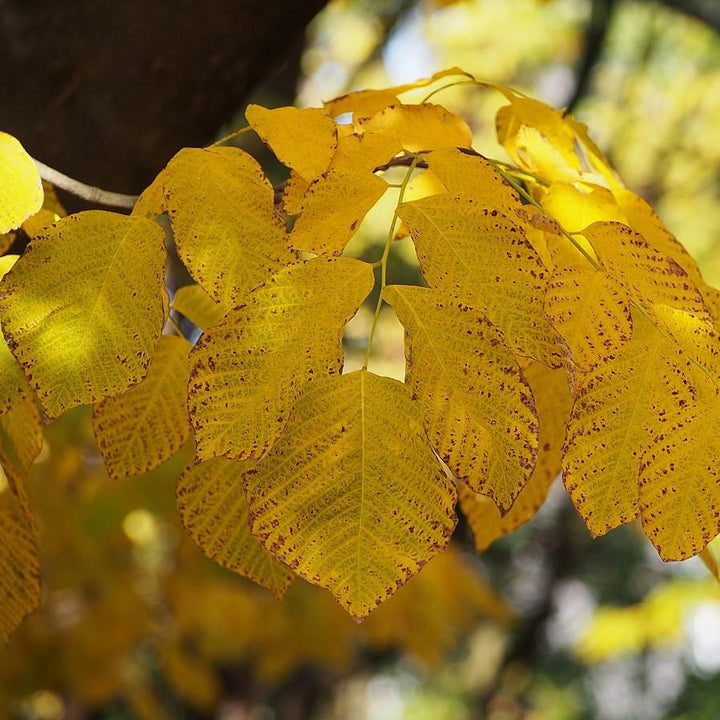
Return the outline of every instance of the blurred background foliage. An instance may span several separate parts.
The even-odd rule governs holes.
[[[539,516],[478,557],[468,529],[460,524],[452,549],[434,561],[363,625],[354,624],[325,592],[296,579],[283,602],[206,560],[181,530],[174,503],[174,482],[193,451],[189,447],[154,473],[110,484],[95,448],[87,409],[78,409],[49,426],[30,490],[41,528],[44,603],[0,653],[0,716],[29,720],[186,720],[197,718],[228,720],[521,720],[715,720],[720,714],[720,589],[697,559],[664,566],[631,524],[592,541],[557,482]],[[646,197],[700,263],[708,283],[720,286],[720,3],[710,0],[384,0],[333,0],[312,24],[300,59],[258,89],[253,100],[266,105],[312,105],[354,89],[407,82],[456,64],[484,80],[511,85],[556,106],[568,106],[583,121],[627,184]],[[494,140],[494,116],[503,99],[492,93],[457,84],[435,98],[469,120],[478,150],[503,158]],[[379,258],[395,198],[390,191],[365,220],[353,242],[352,253]],[[383,313],[373,370],[403,378],[402,331],[391,313]],[[371,312],[364,307],[345,333],[349,368],[360,365]],[[411,282],[417,277],[411,243],[402,239],[393,247],[390,282]],[[263,159],[261,144],[251,141],[246,147]],[[228,127],[244,124],[240,115]]]

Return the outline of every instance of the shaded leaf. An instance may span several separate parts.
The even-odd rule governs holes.
[[[282,596],[294,576],[292,572],[276,560],[250,532],[248,525],[248,505],[240,476],[254,465],[254,461],[239,462],[222,458],[215,458],[187,468],[179,480],[176,493],[178,509],[183,523],[190,536],[206,555],[227,569],[249,578],[265,587],[278,597]]]
[[[39,397],[48,416],[53,417],[74,406],[93,402],[123,391],[144,377],[151,355],[157,344],[165,319],[163,280],[165,258],[164,237],[160,228],[146,219],[101,211],[88,211],[61,219],[43,235],[35,239],[0,284],[0,316],[3,332],[13,353]]]
[[[225,313],[221,307],[198,285],[187,285],[177,289],[173,297],[172,309],[180,313],[202,330],[206,329],[221,319]]]
[[[456,522],[454,511],[456,492],[425,440],[419,406],[412,402],[401,383],[363,371],[311,383],[301,397],[283,436],[264,459],[244,476],[250,508],[250,530],[277,557],[303,577],[330,590],[346,610],[357,619],[367,615],[446,545]]]
[[[385,289],[384,297],[393,307],[406,331],[408,367],[406,382],[412,395],[423,407],[424,423],[431,445],[456,476],[475,490],[489,496],[505,515],[530,477],[537,456],[538,438],[537,418],[531,391],[521,374],[515,358],[503,343],[502,336],[483,315],[470,306],[444,293],[422,288],[392,285]]]
[[[544,314],[543,303],[548,274],[539,257],[517,225],[495,210],[478,209],[471,203],[447,196],[433,196],[399,206],[399,214],[413,238],[424,277],[430,286],[459,296],[485,315],[503,334],[506,343],[517,354],[535,359],[550,366],[559,366],[561,354],[557,335]]]
[[[172,335],[164,335],[160,339],[145,378],[124,393],[104,400],[95,406],[93,412],[93,425],[95,436],[109,476],[114,479],[132,476],[155,468],[174,454],[190,437],[190,427],[187,412],[187,385],[189,374],[188,354],[191,346],[185,339]]]
[[[345,324],[353,316],[373,285],[372,266],[347,258],[330,259],[316,258],[288,268],[248,295],[245,304],[232,311],[202,337],[191,354],[192,372],[189,387],[190,418],[196,434],[197,454],[200,460],[222,455],[237,459],[259,458],[268,450],[282,431],[295,399],[305,383],[315,377],[340,372],[342,365],[341,338]]]
[[[523,370],[532,390],[539,420],[539,447],[537,461],[531,477],[506,515],[502,516],[490,498],[474,492],[462,483],[459,488],[459,498],[460,506],[473,533],[478,552],[483,552],[496,540],[506,535],[533,518],[545,499],[553,480],[559,475],[561,466],[561,451],[571,407],[571,399],[566,372],[561,369],[551,370],[536,362],[532,362]]]

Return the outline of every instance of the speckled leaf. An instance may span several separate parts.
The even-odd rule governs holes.
[[[18,227],[29,217],[40,210],[43,202],[43,189],[39,172],[33,161],[17,139],[6,133],[0,131],[0,235]]]
[[[178,288],[173,297],[172,309],[180,313],[202,330],[206,329],[221,319],[225,313],[221,307],[198,285],[188,285]]]
[[[292,107],[269,109],[252,104],[247,107],[245,115],[249,124],[283,164],[295,170],[307,181],[312,181],[328,169],[337,144],[337,135],[336,126],[327,110],[319,108],[300,109]]]
[[[572,184],[555,182],[547,190],[542,197],[542,205],[545,211],[557,221],[568,232],[580,232],[593,223],[600,221],[611,221],[626,222],[626,218],[618,206],[612,193],[604,187],[589,184],[583,185],[581,189]]]
[[[480,207],[497,210],[510,218],[515,218],[517,210],[522,207],[518,194],[495,170],[485,158],[478,155],[472,155],[453,148],[436,150],[428,154],[425,158],[430,168],[452,196],[461,196],[465,199],[473,201]]]
[[[384,297],[392,305],[405,329],[408,366],[406,382],[413,397],[419,401],[424,411],[424,423],[431,445],[458,478],[466,482],[473,490],[489,496],[505,515],[527,482],[535,464],[538,445],[537,417],[531,392],[521,373],[516,360],[504,344],[501,335],[484,316],[468,305],[442,292],[422,288],[403,286],[387,286]]]
[[[290,570],[275,559],[256,538],[251,535],[248,525],[248,505],[240,476],[254,465],[254,461],[239,462],[222,458],[215,458],[187,468],[180,478],[176,491],[178,510],[184,526],[193,540],[207,556],[224,567],[264,586],[280,599],[294,576]]]
[[[0,322],[9,346],[39,397],[48,416],[53,417],[74,406],[93,402],[123,391],[143,378],[165,321],[163,278],[165,258],[163,230],[149,220],[101,211],[88,211],[61,219],[43,235],[35,239],[0,284]]]
[[[120,395],[105,399],[94,407],[93,414],[94,433],[109,476],[114,479],[132,476],[155,468],[174,454],[191,435],[187,411],[187,385],[189,373],[188,355],[191,344],[179,336],[163,335],[153,356],[145,379]]]
[[[341,338],[345,324],[354,314],[372,287],[373,275],[371,265],[349,258],[317,258],[286,269],[247,296],[245,304],[232,311],[201,338],[191,355],[192,371],[189,387],[190,416],[196,435],[198,457],[203,460],[222,455],[236,459],[259,458],[268,450],[282,431],[297,395],[307,381],[322,375],[338,373],[342,366]]]
[[[624,224],[613,222],[598,222],[587,228],[582,234],[589,240],[608,274],[626,288],[631,297],[647,304],[664,304],[710,319],[710,314],[697,287],[677,261],[664,255],[653,247],[641,236]]]
[[[256,160],[238,148],[216,147],[206,149],[184,148],[172,159],[161,176],[166,198],[165,206],[169,214],[178,253],[193,277],[226,311],[241,301],[244,294],[295,258],[287,243],[284,225],[274,208],[274,190]]]
[[[574,402],[563,453],[563,471],[566,488],[592,535],[600,535],[615,527],[636,517],[638,510],[638,479],[643,452],[651,445],[653,436],[663,433],[664,423],[682,413],[682,407],[688,403],[689,384],[696,365],[667,335],[658,331],[643,314],[633,312],[633,337],[619,349],[616,355],[577,379]]]
[[[31,391],[28,385],[27,380],[5,341],[4,337],[0,337],[0,415],[6,412],[19,400]],[[14,255],[0,256],[0,277],[4,276],[16,262],[18,256]]]
[[[319,380],[309,385],[299,401],[284,434],[267,456],[244,476],[250,508],[250,529],[274,555],[308,580],[329,589],[350,614],[361,619],[391,594],[447,544],[456,521],[454,510],[456,491],[425,441],[420,408],[410,398],[402,384],[361,370],[347,375]]]
[[[448,196],[434,196],[401,205],[399,214],[413,238],[424,277],[430,286],[460,296],[486,315],[493,324],[501,330],[508,345],[517,354],[538,360],[549,366],[559,366],[561,355],[558,336],[545,317],[543,305],[548,274],[539,257],[516,224],[495,210],[477,209],[472,203]]]
[[[0,642],[7,643],[11,635],[26,616],[35,610],[40,605],[41,595],[37,537],[33,521],[28,512],[26,503],[22,501],[12,489],[4,472],[0,469]]]
[[[582,370],[588,370],[607,358],[613,356],[623,344],[629,340],[632,330],[632,324],[629,300],[626,292],[618,283],[601,271],[595,270],[587,263],[585,266],[572,265],[556,269],[548,284],[544,308],[554,327],[563,338],[574,364]]]

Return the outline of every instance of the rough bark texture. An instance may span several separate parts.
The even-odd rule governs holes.
[[[309,21],[328,0],[78,0],[0,0],[0,128],[17,136],[30,153],[52,166],[84,182],[120,192],[138,193],[181,146],[206,144],[260,81],[292,52]]]

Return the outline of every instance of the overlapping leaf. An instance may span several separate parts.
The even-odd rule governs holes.
[[[613,357],[578,379],[575,391],[575,400],[568,428],[563,460],[564,481],[575,505],[593,535],[599,535],[635,517],[638,511],[638,481],[643,453],[652,444],[654,436],[665,435],[671,430],[678,431],[675,423],[695,406],[695,390],[692,380],[697,371],[696,363],[666,334],[661,332],[641,313],[633,312],[633,335]]]
[[[161,181],[165,195],[164,208],[168,211],[179,256],[197,282],[227,311],[240,302],[244,294],[285,265],[293,261],[294,257],[288,246],[283,222],[274,210],[274,190],[257,162],[249,155],[235,148],[218,147],[205,149],[184,148],[172,159],[157,181]]]
[[[538,445],[537,417],[531,392],[521,373],[514,357],[504,344],[501,335],[484,316],[470,306],[444,293],[428,289],[403,286],[388,286],[383,297],[393,306],[407,334],[408,373],[405,379],[411,393],[423,407],[425,427],[432,446],[457,477],[473,489],[491,497],[503,514],[507,513],[529,478],[535,464]]]
[[[549,323],[542,308],[548,274],[536,252],[524,237],[519,227],[496,210],[478,209],[471,203],[448,196],[434,196],[400,206],[399,213],[414,241],[424,277],[430,286],[459,296],[485,314],[493,324],[501,330],[509,347],[519,355],[536,359],[550,366],[559,366],[561,354],[556,333]]]
[[[89,211],[62,219],[42,236],[35,239],[0,284],[0,320],[3,332],[14,355],[41,401],[48,416],[53,417],[72,406],[93,402],[123,391],[143,378],[161,332],[165,317],[163,278],[165,255],[163,232],[155,224],[141,217],[129,217],[102,211]]]
[[[248,295],[245,304],[232,311],[203,336],[191,354],[193,368],[189,386],[190,417],[196,434],[198,458],[206,459],[222,455],[237,459],[259,458],[267,451],[281,432],[297,395],[307,381],[319,376],[340,372],[342,365],[341,337],[344,327],[373,286],[372,266],[353,259],[343,258],[331,259],[317,258],[288,268]]]
[[[240,476],[254,465],[254,461],[239,462],[222,458],[215,458],[187,468],[179,480],[177,488],[177,505],[183,524],[191,537],[206,555],[228,569],[251,579],[267,588],[278,597],[282,597],[294,574],[275,559],[256,538],[251,535],[248,525],[248,506]]]
[[[562,447],[571,406],[571,399],[566,372],[561,369],[551,370],[536,362],[532,362],[522,370],[532,389],[539,420],[539,445],[537,461],[530,479],[518,496],[507,514],[502,516],[494,502],[488,497],[475,493],[462,483],[459,489],[460,506],[473,532],[477,551],[482,552],[498,539],[511,532],[532,518],[545,500],[550,485],[560,472]]]
[[[26,219],[40,210],[43,202],[43,189],[39,172],[33,161],[17,139],[6,133],[0,131],[0,235],[20,226]]]
[[[183,315],[201,329],[206,329],[221,319],[224,313],[221,307],[198,285],[186,285],[178,289],[173,296],[172,309]]]
[[[298,109],[293,107],[269,109],[252,104],[247,107],[245,114],[249,124],[272,150],[280,162],[298,172],[306,181],[311,182],[322,174],[329,166],[337,145],[337,133],[336,126],[326,109],[317,108]]]
[[[187,412],[187,385],[189,374],[188,354],[191,346],[186,340],[177,336],[164,335],[161,339],[151,360],[147,375],[142,381],[120,395],[106,399],[95,406],[93,413],[94,433],[107,470],[111,478],[118,479],[149,471],[171,457],[190,436],[190,427]]]
[[[446,545],[455,524],[455,490],[425,440],[420,409],[410,398],[402,384],[361,370],[347,375],[319,380],[309,385],[301,397],[282,437],[263,460],[244,476],[250,510],[251,532],[277,557],[307,579],[330,590],[351,615],[362,619]]]
[[[574,364],[582,370],[588,370],[607,358],[613,356],[623,344],[629,340],[632,330],[632,323],[629,299],[624,289],[603,271],[593,269],[588,263],[568,265],[555,270],[548,285],[545,301],[545,310],[554,327],[563,338]]]

